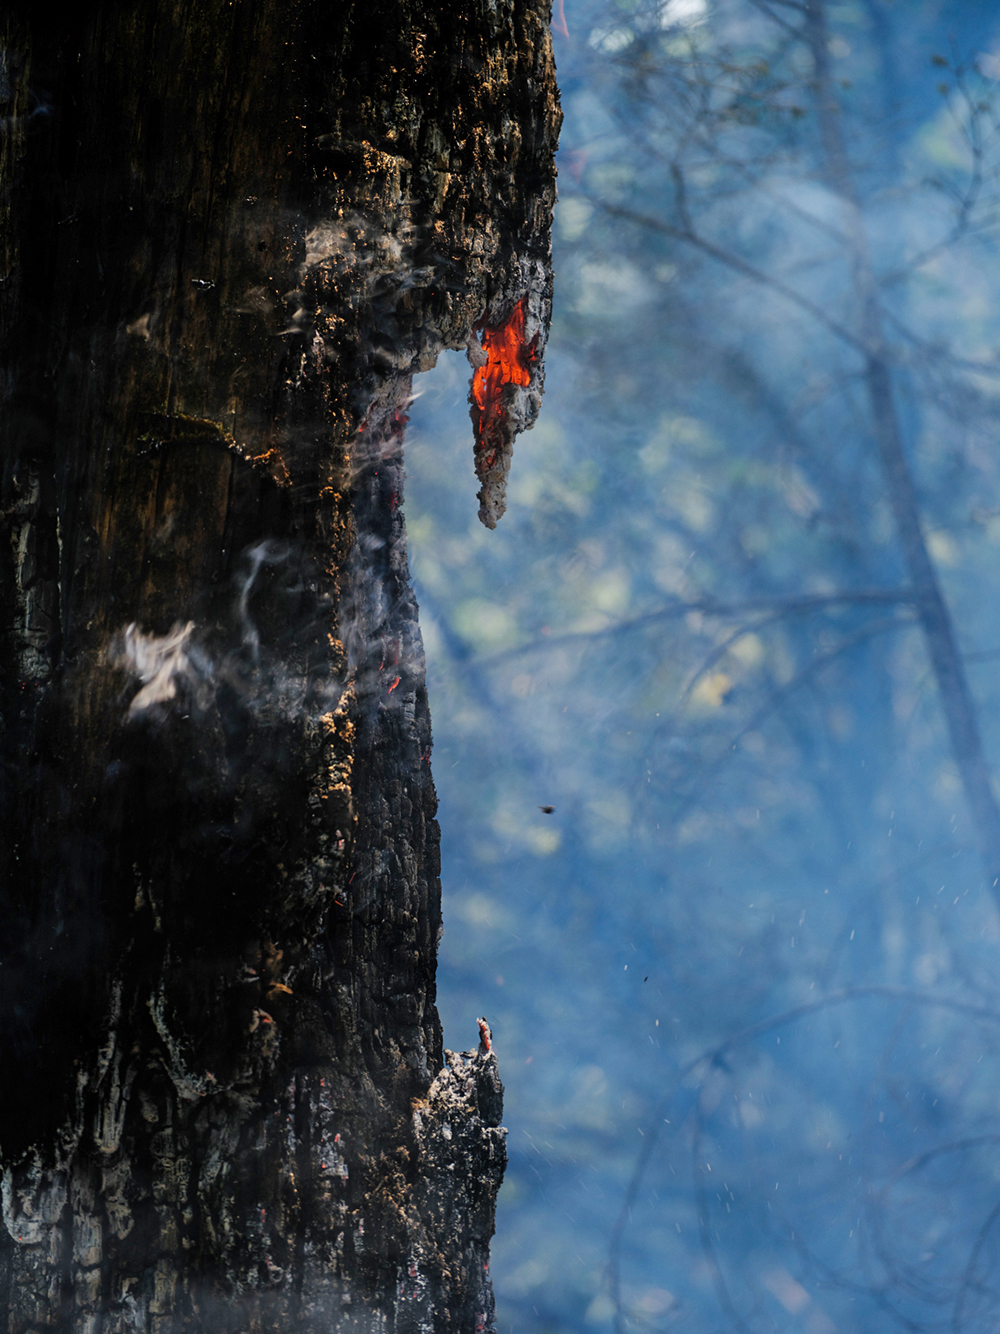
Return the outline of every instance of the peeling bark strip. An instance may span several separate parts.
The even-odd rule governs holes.
[[[480,475],[484,521],[500,516],[511,438],[537,414],[551,294],[549,244],[558,115],[546,0],[347,0],[333,8],[304,0],[159,0],[140,6],[87,4],[58,32],[42,12],[8,8],[0,51],[0,313],[5,360],[0,497],[0,1027],[2,1195],[0,1329],[7,1331],[485,1331],[495,1328],[487,1255],[503,1164],[502,1093],[494,1051],[443,1053],[433,989],[440,911],[431,740],[416,606],[408,580],[402,502],[402,443],[412,378],[449,346],[490,361],[493,334],[521,310],[531,356],[500,386],[496,459]]]

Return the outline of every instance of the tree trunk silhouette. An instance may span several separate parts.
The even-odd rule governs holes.
[[[488,519],[500,514],[511,437],[537,414],[551,293],[549,247],[558,114],[546,0],[312,2],[155,0],[134,6],[87,4],[57,32],[49,16],[11,7],[3,20],[0,263],[5,405],[0,500],[0,814],[3,1227],[0,1231],[0,1300],[7,1331],[492,1330],[488,1248],[504,1156],[499,1071],[487,1037],[463,1055],[444,1052],[433,992],[440,909],[430,726],[402,515],[402,443],[412,376],[452,346],[485,360],[472,331],[502,329],[518,309],[526,348],[515,383],[501,383],[503,448],[479,468]]]
[[[994,794],[975,707],[951,616],[924,539],[919,502],[907,458],[892,386],[891,360],[886,344],[883,319],[863,216],[845,147],[831,69],[825,0],[806,0],[804,33],[813,61],[815,95],[827,183],[845,205],[855,290],[860,312],[860,338],[865,361],[865,383],[881,467],[938,690],[952,753],[962,782],[989,886],[1000,904],[1000,807]]]

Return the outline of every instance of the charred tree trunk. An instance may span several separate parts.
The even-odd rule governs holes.
[[[1,54],[0,296],[5,354],[0,500],[0,884],[0,1066],[4,1228],[0,1229],[0,1304],[7,1331],[487,1330],[494,1327],[487,1253],[504,1156],[499,1075],[488,1041],[460,1056],[443,1051],[433,993],[440,923],[437,834],[423,663],[401,518],[403,433],[411,379],[446,347],[470,347],[483,520],[498,518],[512,437],[537,411],[550,300],[549,238],[558,118],[546,0],[343,1],[163,0],[89,4],[58,33],[46,15],[8,8]]]

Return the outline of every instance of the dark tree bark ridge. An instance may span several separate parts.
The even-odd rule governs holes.
[[[545,0],[482,0],[433,8],[405,0],[324,5],[161,1],[144,6],[90,5],[58,33],[44,17],[8,10],[2,47],[0,294],[5,354],[0,556],[0,815],[2,1060],[0,1294],[7,1330],[486,1330],[494,1327],[487,1253],[504,1159],[501,1087],[493,1052],[444,1053],[433,997],[440,925],[437,831],[423,662],[401,517],[403,431],[412,375],[523,304],[534,355],[528,384],[504,388],[512,434],[537,412],[551,295],[549,241],[558,114]]]

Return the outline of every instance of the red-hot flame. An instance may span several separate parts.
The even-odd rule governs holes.
[[[530,382],[530,364],[535,358],[535,339],[529,345],[524,339],[526,305],[526,298],[521,298],[504,324],[495,328],[485,327],[482,332],[482,346],[487,358],[487,363],[475,370],[472,383],[472,398],[479,411],[479,420],[476,424],[476,434],[481,445],[488,445],[492,429],[499,425],[505,415],[502,400],[502,392],[505,385],[512,384],[526,388]],[[486,466],[492,466],[492,461],[488,460]]]

